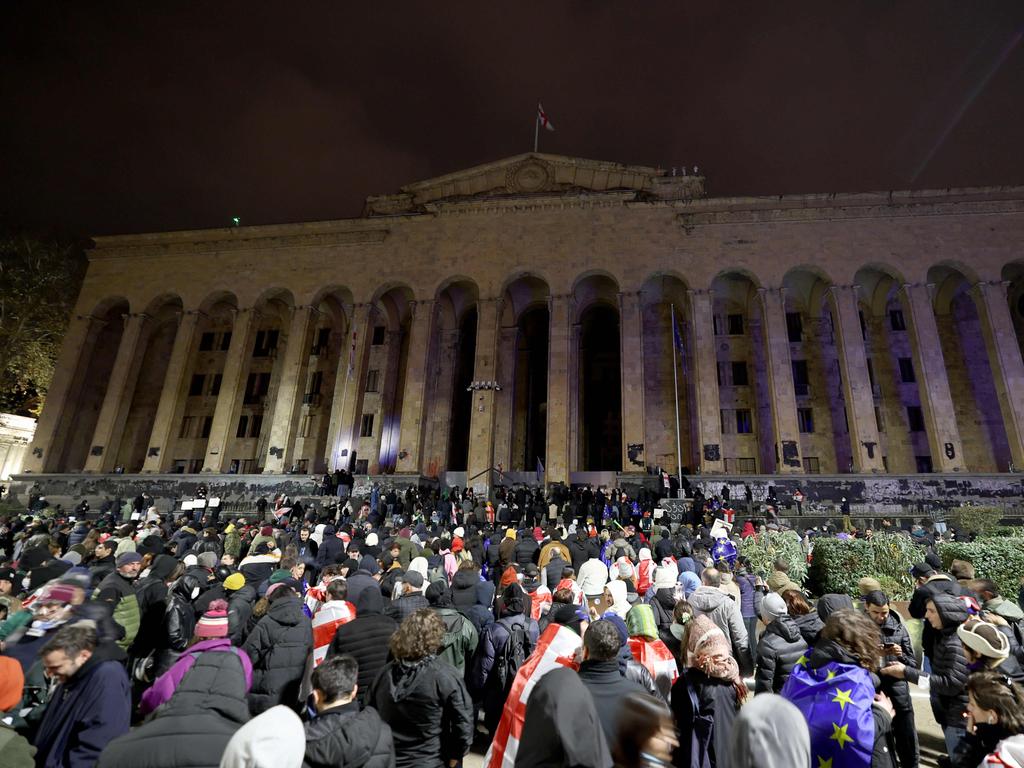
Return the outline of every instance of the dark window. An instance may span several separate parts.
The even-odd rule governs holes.
[[[258,404],[267,394],[271,375],[268,371],[261,373],[250,373],[248,377],[243,400],[243,404]]]
[[[744,329],[743,314],[729,314],[727,318],[729,335],[743,335]]]
[[[260,414],[255,414],[252,418],[250,436],[257,439],[260,435],[262,430],[263,416]]]
[[[797,396],[805,396],[809,394],[809,385],[807,360],[791,360],[794,387],[794,391]]]
[[[912,383],[916,381],[915,373],[912,358],[906,357],[900,357],[898,360],[902,383]]]
[[[256,335],[256,339],[254,344],[253,357],[265,357],[269,356],[276,350],[278,341],[279,331],[273,330],[258,331]]]
[[[375,346],[383,345],[385,343],[386,331],[385,326],[375,326],[373,330],[371,343]]]
[[[874,390],[875,384],[875,376],[873,366],[872,358],[868,357],[867,360],[867,369],[869,380],[870,385]]]
[[[729,364],[725,362],[718,362],[716,367],[717,379],[718,386],[727,386],[727,367]]]
[[[737,468],[737,472],[741,474],[756,474],[756,459],[752,458],[736,458]]]
[[[925,431],[923,413],[920,406],[907,406],[906,410],[908,419],[909,429],[912,432],[921,432]]]
[[[1018,314],[1024,316],[1024,293],[1018,298],[1016,306]]]
[[[320,394],[321,392],[323,380],[323,371],[315,371],[310,380],[310,386],[309,390],[310,394]]]
[[[364,459],[357,459],[355,465],[355,470],[354,474],[360,475],[364,475],[368,474],[368,460]]]
[[[227,351],[230,347],[232,335],[232,331],[228,331],[223,333],[221,337],[220,350],[223,351]]]
[[[374,414],[364,414],[361,420],[360,437],[373,437],[373,430]]]
[[[247,436],[249,420],[249,416],[244,414],[239,417],[238,425],[236,431],[236,438],[244,438]]]
[[[749,383],[747,365],[745,361],[732,361],[731,366],[732,384],[735,386],[747,386]]]
[[[736,409],[736,432],[739,434],[748,434],[752,432],[752,424],[751,411],[748,409]]]
[[[211,381],[209,393],[211,396],[215,396],[219,394],[220,389],[222,380],[222,374],[218,373],[213,375]]]
[[[377,392],[379,389],[379,370],[373,369],[367,371],[366,386],[366,392]]]
[[[327,351],[331,329],[329,328],[318,328],[316,339],[311,354],[318,355]]]
[[[209,438],[212,428],[213,416],[206,416],[203,421],[201,433],[201,438]]]
[[[193,374],[190,384],[189,392],[189,396],[199,396],[203,394],[203,386],[205,378],[205,374]]]
[[[214,332],[204,332],[201,336],[199,348],[200,351],[210,351],[214,350],[215,336]]]
[[[802,433],[814,433],[814,423],[813,408],[798,408],[797,411],[799,427],[799,431]]]
[[[792,313],[786,313],[786,319],[788,339],[790,343],[796,343],[802,341],[802,318],[800,313],[794,312]]]
[[[906,326],[904,316],[902,310],[896,309],[889,311],[890,321],[890,326],[893,331],[906,331]]]
[[[858,310],[858,313],[861,331],[863,340],[867,341],[867,327],[863,311]]]
[[[818,457],[803,457],[803,463],[805,472],[809,474],[820,474],[820,462]]]
[[[915,456],[917,471],[919,473],[933,473],[933,467],[932,460],[930,455],[926,455],[924,456]]]

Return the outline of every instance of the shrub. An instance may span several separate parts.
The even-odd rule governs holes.
[[[1024,538],[1024,526],[1018,525],[999,525],[990,529],[982,538]]]
[[[948,568],[954,559],[970,561],[974,565],[976,577],[992,580],[999,587],[1001,594],[1012,600],[1016,598],[1024,572],[1024,548],[1018,538],[1001,538],[999,539],[983,539],[970,543],[953,542],[939,544],[939,551],[944,567]]]
[[[1005,513],[1003,509],[995,507],[966,505],[953,510],[950,515],[950,520],[958,527],[983,537],[989,535],[999,524]]]
[[[925,551],[906,536],[895,534],[879,534],[870,539],[847,539],[825,538],[816,540],[814,544],[811,571],[812,577],[825,593],[842,593],[859,597],[858,580],[869,576],[877,579],[890,598],[896,600],[909,599],[914,587],[909,571],[913,564],[923,559]]]
[[[740,540],[738,548],[739,553],[750,561],[752,571],[766,575],[773,573],[775,560],[781,556],[789,565],[789,575],[796,583],[802,583],[807,573],[808,567],[805,553],[802,548],[799,535],[793,531],[769,531]]]

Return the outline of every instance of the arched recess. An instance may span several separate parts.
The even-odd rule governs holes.
[[[137,354],[141,356],[134,388],[131,394],[125,424],[117,451],[116,466],[122,467],[126,473],[136,473],[142,470],[163,388],[168,365],[178,329],[183,308],[181,299],[176,296],[164,296],[153,301],[144,313],[148,316]]]
[[[467,468],[472,399],[468,388],[472,381],[476,347],[478,286],[468,278],[451,278],[440,287],[435,298],[435,320],[431,341],[432,351],[428,358],[428,400],[425,470],[428,475],[436,475],[446,471],[465,472]]]
[[[883,463],[887,471],[894,474],[907,474],[931,471],[932,459],[915,371],[908,316],[899,291],[905,279],[894,269],[884,264],[872,264],[861,268],[855,275],[854,284],[859,286],[859,309],[868,367],[868,375],[872,390]]]
[[[374,300],[370,320],[372,336],[365,377],[360,383],[363,393],[356,430],[356,473],[385,474],[394,472],[397,459],[409,340],[410,305],[414,298],[412,290],[406,285],[382,286]]]
[[[828,276],[811,268],[798,268],[788,271],[783,280],[787,328],[804,471],[808,473],[844,473],[852,470],[852,457],[848,418],[844,396],[834,318],[828,289],[832,282]]]
[[[1018,346],[1024,357],[1024,261],[1014,261],[1003,267],[1001,278],[1007,285],[1007,299]]]
[[[90,333],[68,396],[69,412],[65,413],[59,434],[63,437],[60,443],[60,455],[51,471],[66,472],[79,472],[84,469],[111,373],[115,362],[129,308],[127,300],[114,296],[100,303],[90,315]]]
[[[575,309],[574,346],[578,363],[575,367],[576,379],[574,389],[577,393],[577,413],[570,423],[574,425],[576,433],[570,444],[576,447],[576,456],[571,465],[586,471],[622,471],[622,413],[620,323],[618,300],[619,287],[614,278],[605,274],[592,274],[578,280],[573,289]]]
[[[773,425],[767,375],[760,375],[767,367],[756,279],[746,273],[732,271],[721,273],[712,281],[713,311],[722,434],[722,455],[726,474],[772,473],[776,466]]]
[[[1009,444],[977,305],[969,287],[978,281],[954,266],[934,266],[928,271],[927,282],[934,285],[934,310],[966,466],[969,471],[986,472],[1006,471],[1011,460]]]
[[[677,464],[677,406],[678,410],[678,444],[684,475],[697,465],[695,450],[697,430],[693,405],[695,377],[692,358],[693,346],[689,318],[689,301],[686,282],[674,275],[660,274],[647,278],[640,291],[642,317],[644,401],[646,446],[645,453],[648,463],[673,471]],[[673,357],[674,338],[672,324],[673,313],[681,337],[682,349],[677,348]]]
[[[353,355],[348,337],[350,325],[351,292],[344,288],[333,286],[319,291],[310,302],[312,313],[307,334],[301,342],[305,351],[302,356],[304,362],[300,371],[301,401],[294,430],[295,438],[294,448],[290,452],[293,467],[300,472],[324,473],[329,469],[328,433],[335,406],[335,396],[338,386],[344,382],[347,369]]]
[[[548,357],[549,345],[549,286],[543,279],[532,275],[523,275],[510,282],[505,289],[499,341],[499,367],[502,389],[496,400],[497,409],[495,462],[517,472],[535,472],[538,461],[546,463]],[[508,444],[507,457],[501,449]]]
[[[187,367],[184,390],[179,396],[184,399],[180,422],[172,427],[172,439],[170,445],[171,471],[179,473],[199,473],[202,469],[213,422],[213,417],[221,388],[223,370],[233,334],[234,322],[238,309],[237,297],[230,292],[218,291],[208,296],[200,305],[196,331],[199,342],[193,345]]]

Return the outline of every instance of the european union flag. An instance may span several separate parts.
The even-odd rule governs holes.
[[[810,669],[807,665],[808,650],[794,668],[782,691],[782,695],[799,709],[807,721],[811,738],[812,768],[870,768],[874,739],[874,722],[871,707],[875,695],[869,672],[861,667],[833,662],[816,669]]]

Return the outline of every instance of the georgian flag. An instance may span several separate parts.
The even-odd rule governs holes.
[[[667,683],[665,687],[667,690],[677,680],[679,675],[676,660],[672,653],[660,639],[652,641],[642,637],[631,637],[628,641],[629,648],[635,660],[645,667],[657,683],[662,677]]]
[[[554,127],[547,115],[543,109],[542,105],[538,101],[538,112],[537,119],[540,125],[548,131],[555,131]]]
[[[331,601],[323,604],[312,619],[313,641],[314,648],[313,659],[314,666],[318,666],[326,657],[330,645],[333,640],[338,628],[356,617],[356,610],[353,604],[347,601]]]
[[[582,644],[580,636],[566,627],[551,623],[539,638],[537,647],[517,672],[508,696],[493,740],[484,758],[484,768],[513,768],[525,718],[527,700],[537,682],[548,672],[561,666],[578,667],[575,657]]]

